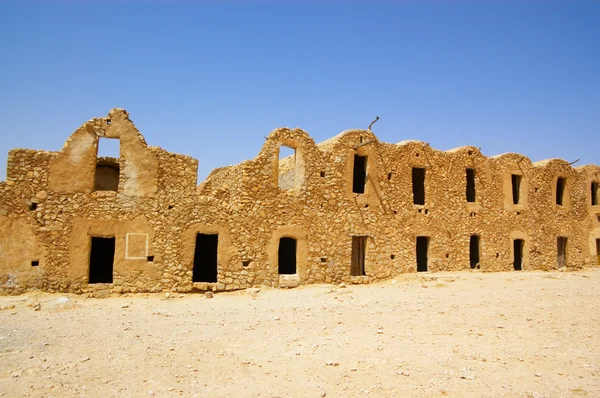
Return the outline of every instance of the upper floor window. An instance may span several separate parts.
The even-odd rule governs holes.
[[[513,204],[517,204],[521,203],[521,196],[522,175],[512,174],[511,177],[512,190],[512,194]]]
[[[363,194],[365,191],[366,180],[367,174],[367,163],[368,157],[355,154],[354,156],[353,177],[353,192],[356,193]]]
[[[283,190],[289,190],[293,188],[295,184],[296,164],[296,152],[295,148],[289,147],[282,144],[279,148],[278,175],[278,187]]]
[[[566,178],[562,177],[557,178],[556,186],[556,190],[555,201],[556,205],[562,206],[564,202],[564,196],[566,185]]]
[[[120,141],[116,139],[99,138],[98,142],[97,157],[94,181],[94,191],[118,191],[120,170],[119,159]]]
[[[592,182],[591,185],[591,205],[594,206],[599,206],[598,197],[600,193],[600,184],[597,182]]]
[[[423,168],[412,168],[412,177],[413,199],[413,203],[419,205],[425,205],[425,178],[426,170]]]
[[[476,198],[475,177],[475,170],[470,168],[469,168],[467,169],[466,170],[466,196],[467,202],[476,202]]]
[[[299,193],[303,186],[305,181],[305,168],[302,148],[297,140],[293,139],[288,139],[279,144],[278,150],[276,183],[279,189],[287,191],[292,191],[295,193]]]

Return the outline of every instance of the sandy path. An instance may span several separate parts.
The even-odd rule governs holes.
[[[176,295],[168,299],[163,295],[140,295],[99,300],[81,297],[40,294],[0,298],[0,396],[111,397],[169,396],[228,397],[344,397],[467,396],[600,397],[600,269],[571,273],[443,273],[399,276],[396,280],[368,286],[335,287],[322,285],[289,290],[263,289],[253,294],[246,291],[215,295],[211,300],[201,295]],[[41,310],[35,312],[30,303],[41,302]],[[60,303],[60,298],[68,297],[68,303]]]

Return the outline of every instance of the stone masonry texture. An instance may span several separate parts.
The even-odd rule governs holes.
[[[469,146],[441,152],[420,141],[404,141],[394,144],[380,142],[370,130],[348,130],[318,145],[301,129],[278,128],[270,133],[256,158],[215,170],[197,186],[197,160],[147,145],[124,109],[112,109],[107,117],[89,120],[73,133],[59,152],[18,149],[9,151],[6,182],[0,182],[0,294],[19,294],[34,289],[55,292],[70,292],[102,297],[112,293],[155,292],[226,291],[260,286],[287,287],[318,283],[369,283],[416,271],[420,260],[428,272],[468,270],[495,271],[529,270],[574,269],[597,266],[600,260],[600,167],[596,165],[573,167],[563,160],[554,159],[532,163],[526,156],[510,153],[486,158],[477,147]],[[119,159],[96,157],[99,139],[120,140]],[[420,189],[413,177],[413,168],[424,174],[424,204],[415,204],[415,192]],[[91,267],[108,269],[107,280],[95,283]],[[215,245],[197,247],[199,234],[216,236]],[[280,248],[281,238],[292,238],[296,245],[285,253]],[[279,152],[282,145],[294,149],[294,154],[280,160]],[[98,239],[113,244],[114,250],[93,248]],[[428,242],[424,251],[417,255],[417,237]],[[281,261],[291,262],[292,272],[281,273]],[[474,200],[467,201],[467,188],[471,189]],[[365,245],[353,248],[353,241],[362,241]],[[212,267],[216,278],[205,276]],[[469,168],[473,180],[466,181]]]

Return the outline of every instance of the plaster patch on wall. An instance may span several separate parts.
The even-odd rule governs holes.
[[[146,260],[148,255],[148,234],[144,233],[126,233],[126,254],[125,258],[131,260]]]
[[[76,164],[80,162],[82,158],[84,158],[89,147],[93,145],[97,145],[95,142],[96,139],[90,134],[83,134],[76,140],[71,140],[68,144],[71,150],[69,154],[70,161],[74,164]]]

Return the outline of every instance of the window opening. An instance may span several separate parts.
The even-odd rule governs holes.
[[[567,246],[567,238],[565,237],[558,237],[557,240],[557,262],[558,268],[562,268],[566,266],[567,262],[566,256]]]
[[[514,270],[518,270],[518,271],[522,270],[523,260],[524,239],[515,239],[513,242],[513,264]]]
[[[196,236],[195,250],[194,254],[192,282],[208,282],[212,283],[217,282],[218,246],[218,234],[206,234],[198,233]]]
[[[297,159],[296,149],[282,144],[279,148],[278,177],[278,186],[280,189],[287,190],[294,188],[296,175]]]
[[[35,260],[31,261],[31,266],[35,267],[39,266],[39,260]]]
[[[557,179],[556,188],[556,205],[558,205],[562,206],[564,201],[564,193],[566,185],[566,178],[560,177]]]
[[[119,153],[120,141],[117,139],[99,138],[98,143],[96,167],[94,181],[94,191],[118,191],[120,169],[119,160]]]
[[[100,237],[91,237],[91,244],[89,266],[89,284],[100,283],[113,283],[113,271],[115,247],[115,238],[113,237],[108,238]]]
[[[367,236],[352,236],[352,247],[351,270],[351,276],[362,276],[366,275],[365,270],[365,258],[366,250]]]
[[[353,192],[361,194],[365,192],[366,179],[367,173],[367,156],[361,156],[354,154],[353,181]]]
[[[593,206],[597,206],[599,205],[598,198],[600,191],[600,184],[597,182],[592,182],[591,185],[591,205]]]
[[[288,274],[288,275],[297,273],[296,255],[297,247],[297,243],[296,239],[288,237],[283,237],[279,240],[278,259],[278,270],[279,274]]]
[[[120,155],[120,140],[117,138],[112,138],[100,137],[98,140],[97,158],[106,157],[119,159]]]
[[[467,202],[474,202],[476,201],[475,178],[475,170],[473,169],[468,168],[467,170],[466,168],[466,196]]]
[[[480,237],[477,235],[471,235],[470,240],[470,252],[469,250],[470,258],[470,269],[480,268]]]
[[[424,272],[428,271],[428,255],[429,237],[423,236],[418,236],[416,239],[416,250],[417,268],[417,272]]]
[[[414,204],[421,205],[425,204],[425,168],[413,168],[412,171],[413,200]]]
[[[520,202],[520,191],[521,187],[522,177],[521,175],[512,174],[511,177],[512,188],[512,192],[513,204],[519,204]]]

